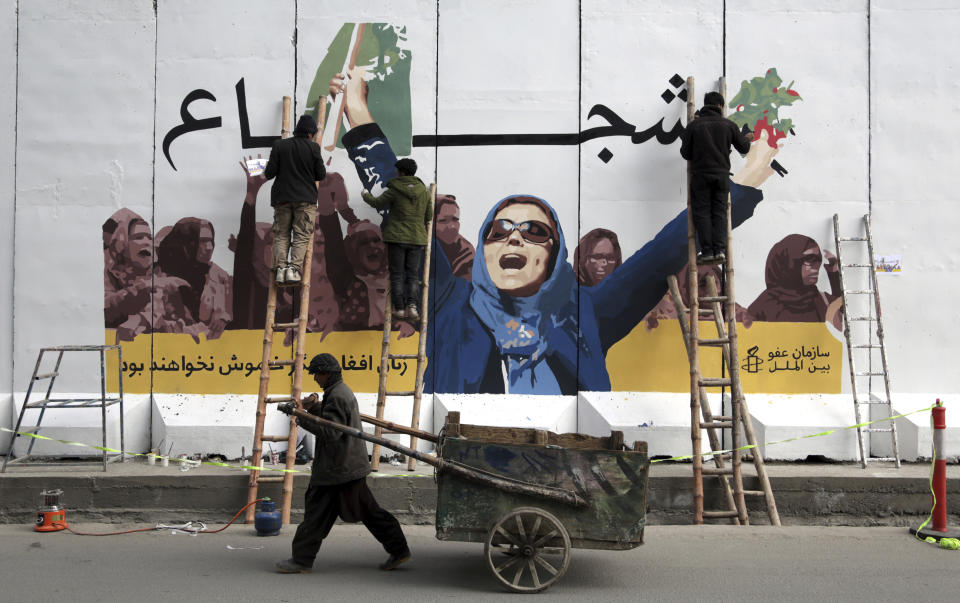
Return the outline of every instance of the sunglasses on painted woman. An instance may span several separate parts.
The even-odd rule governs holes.
[[[524,221],[518,224],[508,219],[501,219],[493,220],[485,236],[485,240],[494,242],[506,240],[514,231],[519,232],[522,238],[526,241],[535,244],[544,244],[552,240],[553,236],[550,227],[542,222],[535,220]]]

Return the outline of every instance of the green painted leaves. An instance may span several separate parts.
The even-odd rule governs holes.
[[[742,81],[740,90],[733,99],[729,101],[729,108],[735,110],[728,117],[739,126],[746,126],[756,133],[762,130],[768,130],[768,142],[774,147],[777,139],[784,137],[794,125],[791,119],[779,119],[779,108],[790,105],[803,98],[792,88],[794,81],[785,87],[775,68],[769,68],[765,75]]]

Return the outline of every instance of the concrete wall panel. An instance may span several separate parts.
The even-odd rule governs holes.
[[[15,190],[15,166],[17,63],[17,46],[18,16],[16,0],[6,0],[0,9],[0,38],[4,41],[0,55],[0,78],[7,83],[4,94],[0,96],[0,169],[0,238],[3,247],[0,282],[0,341],[4,342],[0,348],[0,391],[12,392],[13,316],[13,257]],[[8,394],[0,394],[0,426],[9,427],[12,420],[12,408]],[[0,449],[5,449],[9,442],[9,434],[0,433]]]
[[[15,389],[24,390],[39,347],[68,344],[96,344],[103,341],[103,255],[101,225],[115,210],[126,206],[149,216],[152,201],[155,25],[152,4],[119,2],[28,3],[20,5],[18,54],[20,74],[17,131],[17,228],[24,236],[17,237],[15,302],[17,307],[14,339]],[[71,388],[97,387],[95,379],[78,373]]]

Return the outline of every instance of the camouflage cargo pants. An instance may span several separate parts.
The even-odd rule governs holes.
[[[314,229],[317,207],[313,201],[306,203],[288,203],[277,205],[274,209],[273,237],[273,269],[290,265],[294,265],[302,269],[306,249]],[[288,262],[288,250],[290,258]]]

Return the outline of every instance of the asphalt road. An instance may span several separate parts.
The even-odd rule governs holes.
[[[0,536],[0,602],[132,602],[239,602],[515,600],[517,596],[502,589],[487,569],[481,544],[436,541],[433,526],[404,526],[413,554],[411,561],[392,572],[381,572],[375,567],[387,556],[361,525],[337,525],[324,545],[312,574],[282,575],[272,573],[273,562],[288,557],[293,528],[288,527],[277,537],[257,537],[251,526],[235,525],[218,534],[185,535],[162,531],[103,537],[78,536],[65,532],[39,534],[26,525],[1,525]],[[562,601],[934,601],[955,600],[960,551],[949,551],[915,540],[904,528],[676,526],[648,527],[645,545],[631,551],[573,550],[569,571],[544,594],[530,596]],[[117,524],[79,524],[73,529],[96,532],[118,531]]]

